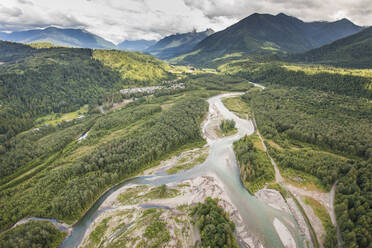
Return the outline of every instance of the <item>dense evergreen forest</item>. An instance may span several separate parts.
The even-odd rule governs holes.
[[[372,128],[370,120],[372,119],[372,109],[367,98],[360,97],[340,95],[330,91],[321,91],[305,87],[290,87],[274,85],[264,90],[248,93],[243,96],[244,100],[250,103],[253,109],[258,127],[266,139],[274,140],[280,147],[267,145],[270,153],[281,168],[289,168],[308,173],[319,178],[324,186],[329,190],[334,183],[338,180],[335,208],[345,247],[369,247],[372,241],[371,196],[370,198],[372,173],[371,152]],[[327,236],[326,247],[334,247],[335,242],[332,236]],[[297,82],[302,86],[302,81]],[[315,88],[324,86],[319,85]],[[334,234],[331,229],[330,233]]]
[[[237,159],[239,163],[240,169],[241,178],[244,185],[252,195],[263,187],[265,183],[273,181],[275,177],[274,169],[266,153],[263,149],[261,142],[257,134],[256,133],[249,136],[245,136],[239,140],[234,143],[234,150]]]
[[[25,224],[16,226],[16,227],[1,234],[0,235],[0,248],[16,247],[20,247],[24,248],[29,247],[52,248],[59,246],[65,236],[65,234],[61,232],[51,223],[42,221],[31,221]]]
[[[11,42],[3,41],[0,40],[0,61],[2,62],[6,62],[15,61],[21,58],[24,58],[34,54],[38,51],[37,50],[28,45],[23,45],[25,44]]]
[[[256,120],[262,134],[269,138],[273,138],[280,143],[282,143],[279,137],[283,136],[320,146],[325,149],[362,157],[367,158],[371,158],[371,150],[372,130],[370,121],[372,117],[372,110],[370,104],[367,99],[344,96],[322,91],[300,88],[274,87],[270,87],[270,89],[260,92],[244,95],[245,100],[252,102],[252,107],[257,111]]]
[[[372,98],[372,93],[371,89],[372,79],[365,77],[356,75],[336,73],[332,73],[319,70],[318,72],[314,68],[314,73],[310,74],[303,71],[288,70],[282,63],[277,63],[241,62],[233,65],[233,68],[241,68],[231,73],[233,74],[245,78],[254,82],[259,82],[268,85],[275,84],[293,87],[309,88],[342,95],[358,97]],[[229,67],[223,68],[230,74],[228,71]]]
[[[26,132],[11,138],[7,144],[7,150],[4,149],[2,154],[0,154],[0,161],[2,165],[0,168],[0,176],[1,178],[0,183],[2,184],[32,168],[30,166],[37,166],[46,159],[49,155],[60,151],[65,147],[72,142],[81,134],[87,130],[94,122],[94,118],[93,116],[83,122],[78,120],[71,122],[67,122],[57,126],[46,126],[32,131]],[[23,169],[17,170],[22,167]]]
[[[223,209],[218,206],[218,199],[214,199],[207,197],[204,203],[199,203],[192,209],[191,214],[195,219],[196,224],[200,231],[201,242],[200,247],[205,248],[212,247],[225,248],[235,248],[239,247],[234,236],[235,226],[233,222],[229,220],[228,213],[225,213]]]

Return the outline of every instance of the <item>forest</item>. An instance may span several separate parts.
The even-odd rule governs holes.
[[[200,231],[201,241],[200,247],[205,248],[211,247],[226,248],[239,248],[234,235],[235,228],[235,224],[229,220],[228,214],[222,208],[218,206],[218,199],[214,199],[207,197],[204,203],[198,203],[191,211],[191,215]]]
[[[265,151],[264,151],[257,133],[255,133],[250,136],[245,136],[239,140],[234,143],[234,150],[240,169],[240,173],[242,181],[247,190],[252,194],[261,189],[265,184],[274,180],[275,176],[274,169]]]
[[[250,102],[256,113],[255,115],[257,124],[265,137],[276,140],[279,144],[285,145],[279,137],[286,137],[319,146],[324,149],[365,158],[371,158],[371,154],[372,148],[370,142],[372,139],[372,129],[370,121],[372,117],[372,110],[370,104],[367,99],[348,96],[341,96],[337,94],[316,90],[291,87],[273,86],[264,91],[251,93],[246,94],[243,98]]]
[[[0,154],[0,162],[2,165],[0,168],[0,178],[1,176],[0,184],[2,184],[30,169],[32,166],[42,162],[50,155],[55,153],[61,150],[73,141],[82,133],[89,129],[89,128],[94,122],[94,116],[84,121],[78,120],[70,122],[67,122],[57,126],[48,126],[40,128],[36,132],[36,130],[23,133],[12,138],[6,143],[6,147]]]
[[[372,115],[372,110],[367,99],[360,97],[340,95],[330,91],[299,87],[290,87],[274,85],[264,90],[247,93],[242,98],[252,106],[258,127],[265,138],[276,142],[280,147],[273,146],[266,142],[270,154],[277,163],[280,168],[290,168],[313,175],[320,179],[325,188],[329,190],[333,184],[337,181],[335,208],[337,218],[342,234],[344,247],[369,247],[372,241],[372,227],[371,208],[372,204],[370,195],[372,174],[371,151],[372,128],[370,122]],[[334,231],[329,230],[325,247],[335,247]]]
[[[97,198],[104,190],[130,176],[136,174],[144,168],[184,144],[201,141],[199,126],[204,115],[207,110],[207,103],[202,99],[195,97],[187,97],[176,102],[172,107],[160,113],[158,108],[146,107],[146,102],[140,107],[135,104],[107,116],[114,123],[111,132],[116,133],[115,128],[124,128],[125,134],[112,139],[107,139],[110,135],[110,129],[106,135],[106,142],[94,141],[100,134],[96,132],[104,122],[98,120],[92,127],[92,137],[81,143],[72,142],[61,152],[65,155],[49,164],[46,168],[24,182],[19,182],[15,185],[0,192],[0,222],[2,231],[20,219],[29,216],[52,217],[70,223],[78,219],[81,215]],[[76,152],[91,142],[95,144],[89,150],[81,154]],[[115,116],[122,116],[126,117],[122,120],[115,120]],[[134,118],[141,119],[136,122],[138,126],[133,126]],[[149,118],[148,111],[154,113],[153,117]],[[137,111],[142,112],[135,117]],[[53,135],[47,139],[54,139]]]

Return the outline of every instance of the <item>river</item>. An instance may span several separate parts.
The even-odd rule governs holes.
[[[203,133],[210,147],[210,152],[205,162],[191,169],[172,175],[168,175],[162,170],[152,175],[136,177],[125,181],[120,184],[115,186],[102,195],[87,212],[72,228],[69,235],[64,241],[61,246],[63,248],[69,247],[73,248],[79,246],[87,229],[98,216],[111,208],[100,208],[103,202],[113,193],[120,188],[131,184],[142,185],[159,185],[174,182],[178,182],[200,176],[213,174],[218,177],[223,184],[225,190],[231,201],[238,210],[243,220],[244,224],[252,235],[256,237],[263,243],[264,247],[271,247],[275,248],[284,247],[273,225],[273,222],[275,218],[281,221],[290,232],[296,243],[297,247],[303,248],[303,241],[297,224],[293,217],[287,213],[273,208],[263,203],[253,196],[249,194],[241,182],[240,177],[240,172],[233,149],[233,142],[241,138],[254,132],[254,126],[251,120],[242,119],[231,112],[223,105],[221,98],[235,96],[242,93],[229,93],[212,97],[208,99],[209,107],[209,114],[207,120],[203,123],[202,128]],[[208,129],[213,123],[213,118],[217,116],[217,113],[225,119],[233,119],[236,123],[236,127],[238,131],[235,135],[221,138],[211,137],[208,133]]]

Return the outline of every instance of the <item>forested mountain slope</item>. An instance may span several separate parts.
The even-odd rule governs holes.
[[[76,49],[59,47],[42,49],[36,49],[28,46],[15,43],[0,42],[0,61],[6,62],[0,66],[0,138],[2,142],[20,132],[32,127],[36,117],[52,113],[60,113],[73,111],[85,104],[96,105],[104,99],[105,95],[117,93],[124,85],[135,84],[161,84],[162,80],[170,78],[169,65],[155,59],[151,56],[117,51],[95,51],[88,49]]]
[[[275,16],[267,14],[256,14],[247,17],[235,24],[225,29],[210,36],[199,43],[190,54],[183,55],[180,63],[185,63],[206,64],[211,60],[226,56],[252,55],[274,53],[288,53],[303,52],[312,49],[357,32],[361,30],[362,28],[345,19],[334,22],[304,22],[294,17],[288,16],[282,13]]]
[[[372,68],[372,27],[369,27],[355,34],[339,40],[333,42],[333,43],[314,49],[302,54],[292,56],[292,61],[297,61],[311,63],[317,63],[328,64],[347,67],[366,68]]]
[[[37,50],[28,45],[12,42],[0,41],[0,61],[2,62],[6,62],[15,61],[18,59],[27,57],[36,53],[38,51]]]
[[[79,29],[65,29],[53,27],[48,27],[48,28],[37,30],[32,30],[13,32],[8,34],[4,33],[0,35],[0,39],[10,41],[23,43],[44,42],[49,42],[55,45],[84,48],[112,49],[116,49],[117,48],[112,42],[108,41],[97,35],[91,33],[85,30]]]
[[[195,32],[197,31],[187,33],[170,35],[162,39],[152,46],[147,49],[146,48],[146,52],[151,54],[158,58],[163,59],[168,59],[190,51],[201,41],[215,32],[211,29],[208,29],[202,32]]]

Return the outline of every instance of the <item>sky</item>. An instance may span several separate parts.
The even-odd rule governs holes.
[[[219,31],[254,13],[262,13],[277,14],[282,12],[288,15],[294,16],[304,21],[334,21],[339,19],[346,18],[359,25],[366,26],[372,25],[372,0],[244,0],[0,0],[0,30],[9,32],[23,30],[43,28],[50,26],[55,26],[65,28],[82,28],[87,30],[115,43],[121,42],[126,39],[132,40],[139,39],[159,39],[169,34],[189,32],[194,29],[201,31],[210,28]]]

